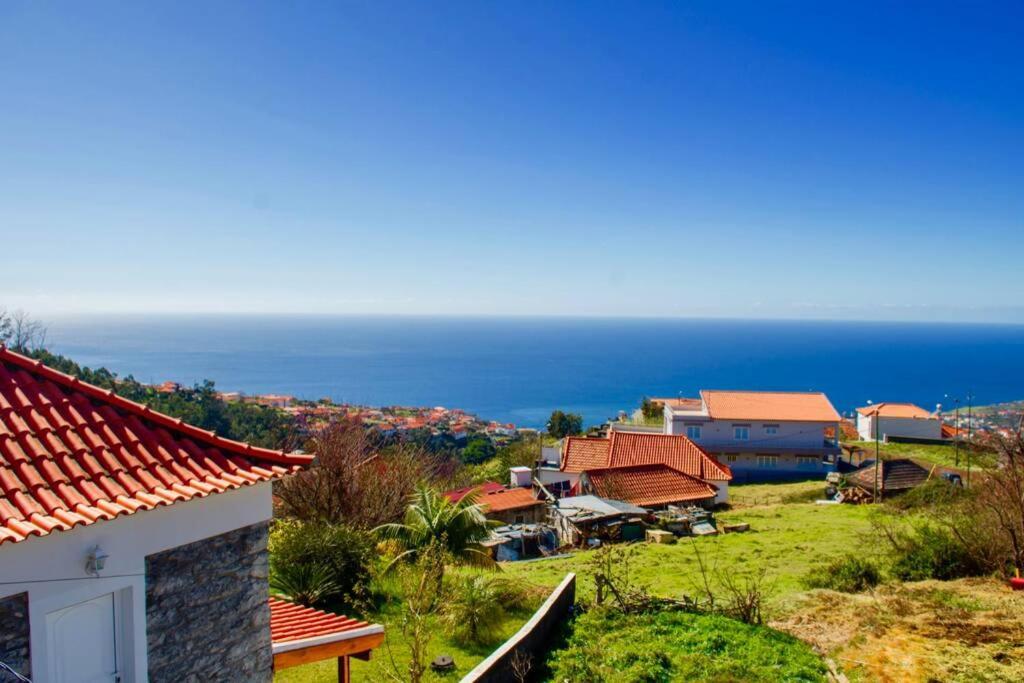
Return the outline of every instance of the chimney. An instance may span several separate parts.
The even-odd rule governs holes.
[[[520,466],[510,467],[510,484],[512,488],[529,487],[532,485],[532,473],[530,467]]]

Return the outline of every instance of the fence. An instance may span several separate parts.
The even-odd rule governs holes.
[[[551,644],[551,635],[568,616],[575,601],[576,574],[569,573],[524,626],[463,678],[461,683],[509,683],[531,680],[530,671],[539,668]]]

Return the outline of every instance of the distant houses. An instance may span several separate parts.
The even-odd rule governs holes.
[[[861,440],[887,440],[888,438],[938,440],[945,438],[941,416],[911,403],[902,403],[884,402],[857,408],[857,430]]]

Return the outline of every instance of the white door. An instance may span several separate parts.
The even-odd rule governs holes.
[[[48,650],[50,664],[51,680],[55,683],[118,683],[115,602],[113,594],[107,594],[97,598],[47,614]]]

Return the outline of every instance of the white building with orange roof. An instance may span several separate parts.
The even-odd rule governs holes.
[[[832,471],[841,451],[835,435],[839,433],[840,416],[826,396],[820,392],[745,391],[703,390],[698,398],[664,399],[664,433],[686,436],[731,469],[737,482],[772,481],[814,477]]]
[[[890,437],[913,439],[938,440],[943,438],[942,421],[939,414],[930,412],[912,403],[883,402],[857,408],[857,430],[862,440],[886,439]]]

